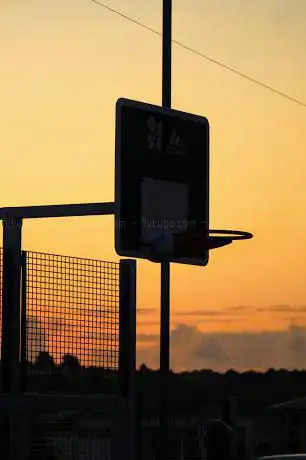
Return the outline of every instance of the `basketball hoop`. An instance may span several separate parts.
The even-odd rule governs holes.
[[[155,262],[169,262],[174,259],[181,257],[199,257],[206,252],[218,248],[231,244],[235,240],[242,240],[254,238],[252,234],[248,232],[237,230],[207,230],[200,227],[200,228],[189,229],[185,231],[175,233],[167,232],[163,233],[152,241],[143,245],[143,249],[146,254],[148,260]]]

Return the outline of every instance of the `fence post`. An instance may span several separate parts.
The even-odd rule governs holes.
[[[6,393],[19,392],[20,388],[19,363],[20,365],[20,290],[21,268],[21,244],[22,220],[18,218],[5,218],[3,221],[3,275],[2,304],[2,331],[1,358],[2,364],[1,369],[2,391]]]
[[[21,267],[21,252],[22,218],[3,218],[3,235],[2,298],[2,331],[1,354],[1,389],[3,393],[18,393],[20,390],[20,295]],[[16,459],[14,448],[16,443],[19,444],[15,437],[16,433],[13,425],[16,421],[14,412],[10,409],[6,412],[5,419],[5,431],[7,431],[6,446],[8,458]]]
[[[22,267],[21,286],[21,323],[20,346],[20,390],[22,393],[25,392],[26,387],[27,367],[27,361],[26,363],[27,355],[27,301],[26,303],[27,297],[27,252],[22,250],[21,269]]]
[[[136,260],[125,259],[120,261],[120,303],[119,342],[119,371],[121,387],[121,393],[127,404],[129,424],[128,429],[128,447],[129,457],[131,460],[136,458],[136,441],[137,437],[136,428],[136,339]]]

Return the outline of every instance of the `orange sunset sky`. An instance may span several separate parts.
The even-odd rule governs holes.
[[[237,243],[212,253],[208,267],[199,268],[176,265],[172,267],[172,366],[176,369],[211,367],[217,369],[235,368],[306,367],[306,108],[272,93],[174,45],[173,50],[173,108],[205,116],[209,119],[211,130],[211,228],[228,228],[248,230],[254,233],[254,240]],[[114,199],[114,177],[115,103],[120,96],[157,104],[161,103],[161,38],[135,25],[88,0],[0,0],[0,98],[1,206],[110,201]],[[173,0],[173,38],[276,88],[306,103],[306,2],[302,0]],[[107,260],[118,260],[114,250],[114,226],[112,217],[88,217],[24,222],[23,249]],[[154,367],[158,359],[159,305],[159,266],[141,260],[138,264],[138,360]],[[112,0],[105,3],[161,32],[162,0]]]

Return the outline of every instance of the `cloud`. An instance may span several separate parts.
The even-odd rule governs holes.
[[[239,312],[248,310],[252,310],[254,308],[250,306],[231,306],[233,307],[229,307],[228,310],[233,311],[239,311]]]
[[[137,310],[137,314],[144,315],[150,315],[154,314],[158,312],[158,309],[154,308],[138,308]]]
[[[201,346],[196,349],[195,352],[201,359],[219,364],[225,364],[229,358],[229,357],[219,341],[212,336],[205,341],[201,345]]]
[[[159,335],[155,334],[151,334],[142,333],[138,334],[137,335],[137,341],[140,342],[148,342],[153,343],[159,340]]]
[[[225,311],[223,310],[212,310],[206,309],[208,310],[186,310],[180,311],[175,313],[174,316],[219,316],[224,315]]]
[[[203,325],[203,326],[207,325],[211,325],[215,327],[219,327],[226,324],[232,324],[237,325],[235,324],[241,323],[245,324],[245,320],[243,318],[239,318],[229,317],[230,318],[223,317],[219,317],[215,316],[217,317],[198,318],[194,318],[193,321],[189,320],[188,323],[189,326],[196,326]],[[176,321],[171,322],[173,323],[174,328],[178,327],[181,323],[182,322]]]
[[[184,316],[195,316],[199,317],[204,316],[204,317],[209,316],[229,316],[234,315],[232,316],[240,315],[243,307],[231,307],[233,308],[223,309],[190,309],[179,311],[174,313],[174,316],[179,316],[177,317]]]
[[[139,326],[158,326],[160,325],[160,321],[157,320],[153,321],[154,320],[150,321],[142,321],[142,319],[139,323]]]
[[[270,368],[281,368],[292,369],[306,368],[306,327],[291,326],[287,329],[279,331],[258,332],[204,333],[194,326],[180,324],[171,332],[171,367],[176,371],[208,368],[223,372],[229,369],[234,369],[241,371],[252,369],[263,370]],[[140,343],[138,360],[139,364],[143,362],[152,367],[158,367],[158,345],[153,344],[145,350],[141,348]]]
[[[302,314],[306,313],[306,306],[300,306],[280,305],[273,305],[275,306],[271,306],[257,309],[257,312],[278,313],[302,313]]]

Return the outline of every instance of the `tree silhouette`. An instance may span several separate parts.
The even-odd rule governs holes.
[[[68,354],[65,354],[63,357],[61,366],[70,374],[74,374],[79,372],[81,370],[81,366],[79,360],[76,356]]]
[[[39,354],[35,363],[35,368],[40,371],[48,373],[51,373],[55,365],[54,361],[52,357],[48,352],[44,351]]]
[[[150,372],[150,368],[148,368],[146,364],[144,364],[144,363],[140,365],[139,370],[141,372]]]

